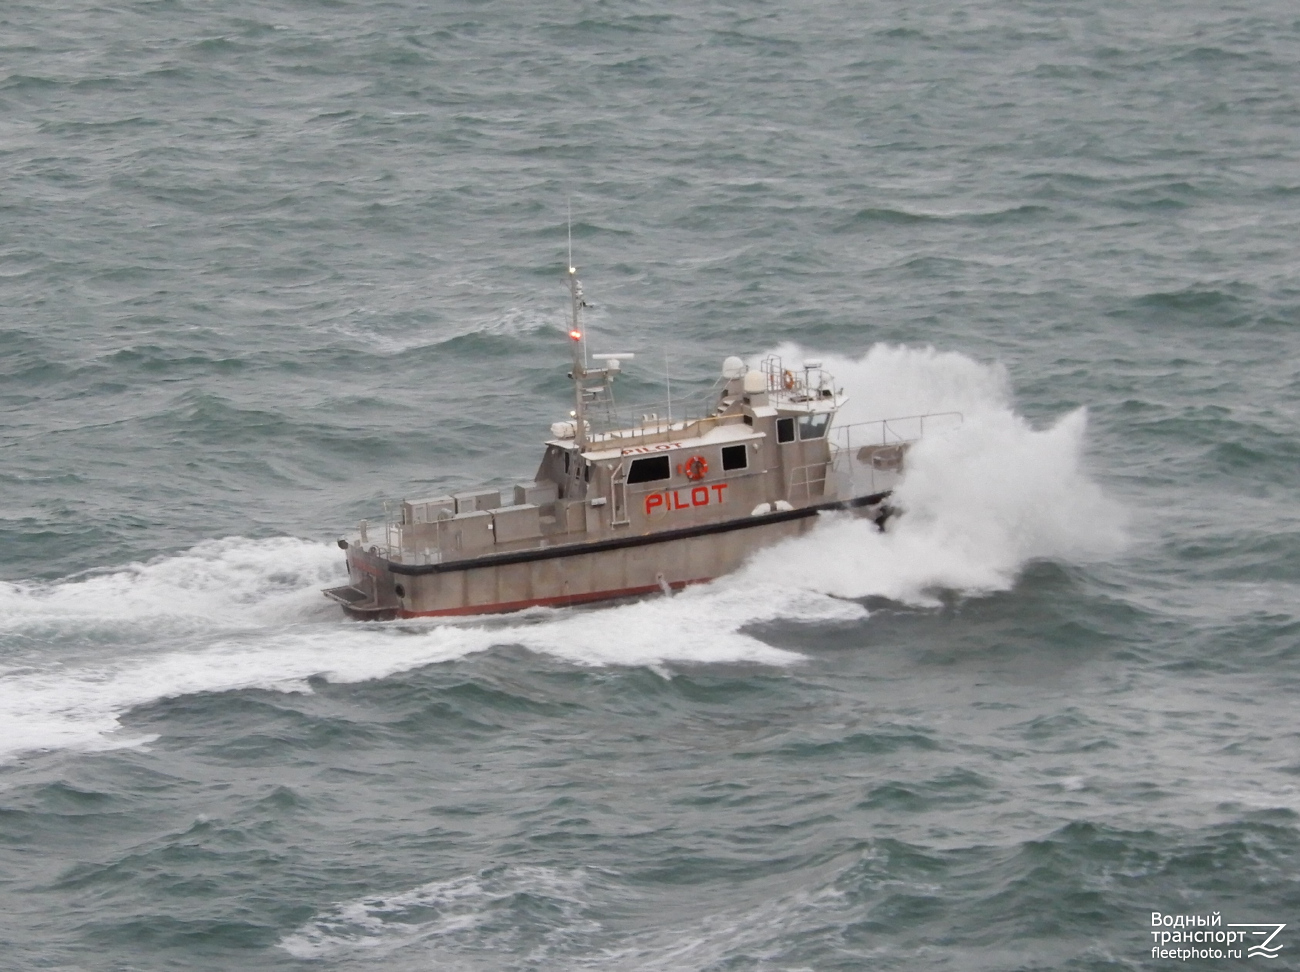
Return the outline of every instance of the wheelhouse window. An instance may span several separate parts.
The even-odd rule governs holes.
[[[830,413],[825,412],[802,416],[798,419],[799,435],[800,440],[819,439],[825,436],[831,417]]]
[[[671,475],[671,468],[668,454],[650,457],[640,458],[631,462],[626,482],[632,484],[651,482],[669,479]]]
[[[743,469],[747,468],[747,447],[743,444],[725,447],[721,450],[722,458],[722,467],[724,471]]]
[[[787,443],[795,440],[794,418],[778,418],[776,425],[778,443]]]

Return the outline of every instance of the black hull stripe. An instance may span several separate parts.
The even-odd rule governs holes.
[[[436,574],[570,557],[619,549],[663,543],[807,518],[823,511],[846,510],[874,505],[884,500],[890,494],[890,490],[867,496],[776,512],[650,534],[614,538],[582,544],[569,544],[488,555],[469,559],[427,565],[410,565],[384,561],[393,574],[408,575]]]

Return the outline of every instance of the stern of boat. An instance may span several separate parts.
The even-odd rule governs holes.
[[[349,584],[322,590],[323,595],[340,604],[349,616],[362,620],[389,620],[397,615],[399,605],[394,576],[386,559],[379,555],[377,547],[368,551],[356,543],[340,540],[338,545],[346,550]]]

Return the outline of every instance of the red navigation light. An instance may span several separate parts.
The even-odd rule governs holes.
[[[576,341],[581,339],[581,332],[575,329],[570,331],[569,334],[570,338]]]

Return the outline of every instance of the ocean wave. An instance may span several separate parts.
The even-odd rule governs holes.
[[[853,231],[865,226],[880,224],[907,226],[929,223],[968,223],[974,225],[996,225],[1020,219],[1039,217],[1052,212],[1049,207],[1033,204],[1021,204],[998,209],[965,211],[921,212],[885,207],[869,207],[858,210],[851,218],[836,227],[837,232]]]

